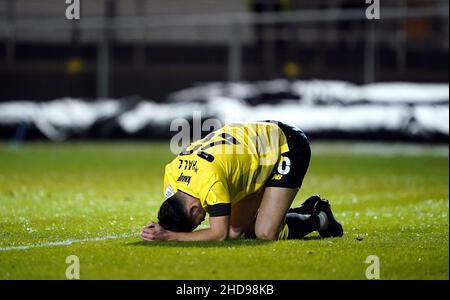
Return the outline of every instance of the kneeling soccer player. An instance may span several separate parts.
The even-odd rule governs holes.
[[[204,138],[191,144],[171,162],[166,166],[164,182],[166,200],[162,204],[158,213],[158,223],[151,222],[142,230],[141,237],[147,241],[222,241],[227,239],[254,238],[265,240],[288,239],[297,239],[317,230],[322,237],[339,237],[343,235],[342,226],[334,217],[328,202],[319,196],[311,196],[300,207],[290,208],[309,166],[311,152],[308,140],[301,130],[276,121],[229,124],[209,134]],[[210,228],[193,231],[205,218],[208,212]]]

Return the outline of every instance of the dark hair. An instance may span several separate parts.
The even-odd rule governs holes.
[[[174,195],[164,201],[161,206],[158,213],[158,223],[165,229],[176,232],[191,232],[195,229],[195,225],[190,216],[186,211],[184,206],[185,202],[180,193],[175,193]]]

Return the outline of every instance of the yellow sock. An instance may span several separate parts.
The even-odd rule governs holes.
[[[289,229],[286,223],[283,228],[279,234],[278,239],[279,240],[287,240],[289,232]]]

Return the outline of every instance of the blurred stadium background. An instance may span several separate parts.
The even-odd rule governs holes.
[[[68,4],[61,0],[0,0],[0,137],[7,140],[46,139],[50,140],[131,138],[136,139],[164,138],[170,136],[169,127],[171,120],[181,117],[192,120],[194,111],[201,113],[201,118],[215,117],[224,122],[266,119],[277,119],[301,126],[314,138],[448,142],[448,57],[449,45],[448,0],[383,0],[381,4],[381,19],[368,20],[365,15],[368,4],[363,0],[306,1],[298,0],[104,0],[82,1],[80,20],[67,20],[65,14]]]

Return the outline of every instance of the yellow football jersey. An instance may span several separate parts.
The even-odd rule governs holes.
[[[289,151],[285,135],[275,123],[260,122],[240,123],[229,124],[209,134],[204,138],[191,144],[171,162],[165,167],[164,188],[166,199],[179,190],[199,199],[206,210],[213,217],[213,206],[226,203],[230,207],[247,196],[256,192],[262,187],[270,176],[275,166],[280,160],[281,154]]]

